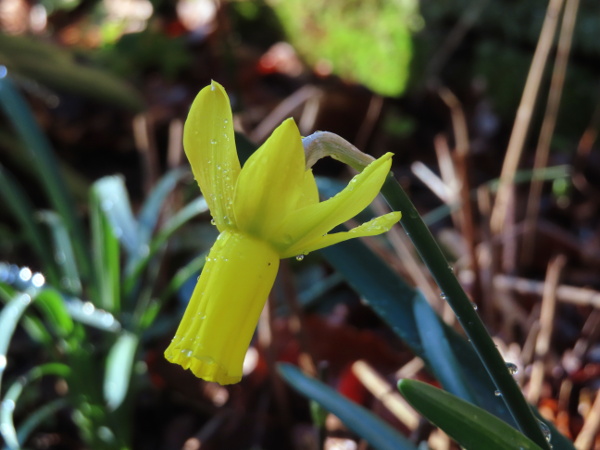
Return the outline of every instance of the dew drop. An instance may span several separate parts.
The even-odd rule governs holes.
[[[217,140],[213,139],[212,138],[210,142],[212,145],[216,145],[217,144]]]
[[[538,419],[538,423],[541,430],[546,440],[546,441],[550,442],[552,436],[551,433],[550,429],[546,423]]]
[[[88,315],[92,315],[95,311],[95,307],[90,301],[86,302],[82,305],[82,310],[83,314]]]
[[[500,390],[496,390],[494,393],[495,396],[497,397],[501,397],[502,395],[502,394]]]
[[[216,88],[214,84],[211,84],[211,91],[216,91]]]
[[[45,279],[44,275],[38,272],[32,276],[31,281],[32,285],[37,288],[41,288],[45,283]]]
[[[30,280],[32,277],[32,271],[27,267],[23,267],[19,272],[19,277],[22,281],[26,282]]]
[[[212,224],[210,225],[214,225],[212,226],[216,225],[216,223],[215,219],[211,219],[210,223]]]
[[[471,304],[474,310],[478,310],[478,306],[475,302],[471,302]]]
[[[507,361],[506,366],[508,370],[511,375],[514,375],[518,373],[518,368],[516,364],[509,362],[508,363]]]
[[[305,257],[305,255],[304,254],[300,254],[296,256],[296,260],[298,261],[302,261]]]
[[[441,299],[445,301],[446,301],[447,297],[445,293],[441,293],[440,296]]]

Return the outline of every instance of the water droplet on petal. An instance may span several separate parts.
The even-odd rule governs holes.
[[[210,223],[212,224],[210,225],[214,225],[212,226],[216,225],[216,223],[215,219],[211,219]]]
[[[514,375],[518,373],[518,368],[516,364],[509,362],[508,363],[507,361],[506,366],[508,370],[511,375]]]
[[[305,255],[304,254],[300,254],[296,256],[296,260],[298,261],[302,261],[305,257]]]
[[[471,304],[474,310],[478,310],[478,306],[475,302],[471,302]]]
[[[502,394],[500,390],[496,390],[494,393],[495,396],[498,397],[502,396]]]

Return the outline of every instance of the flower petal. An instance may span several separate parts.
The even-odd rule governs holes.
[[[301,194],[296,205],[295,209],[299,209],[311,205],[315,204],[319,202],[319,194],[317,185],[312,171],[313,170],[309,169],[304,172],[304,178],[300,187],[301,189]]]
[[[279,264],[279,257],[268,244],[238,232],[226,230],[219,237],[211,250],[194,292],[173,340],[165,352],[166,359],[192,371],[197,377],[222,384],[236,383],[241,380],[243,361],[265,302],[273,285]]]
[[[183,141],[186,154],[192,168],[193,173],[207,202],[216,225],[220,231],[233,225],[234,215],[232,205],[235,184],[240,172],[240,165],[235,146],[232,115],[229,99],[223,87],[219,84],[213,81],[211,85],[202,89],[193,102],[184,127]]]
[[[296,125],[292,119],[288,119],[281,124],[268,139],[246,162],[239,176],[235,192],[234,207],[236,222],[239,229],[268,241],[285,216],[295,208],[299,199],[303,193],[305,166],[305,157],[300,135]]]
[[[333,197],[323,202],[301,208],[289,214],[282,223],[281,227],[274,236],[282,235],[274,244],[281,254],[289,254],[291,249],[302,243],[306,245],[324,235],[336,226],[348,220],[366,208],[379,192],[391,167],[391,153],[387,153],[367,166],[363,171],[354,177],[346,188]]]
[[[354,228],[349,231],[333,233],[318,237],[311,241],[301,241],[288,248],[285,253],[280,256],[285,258],[308,253],[357,237],[372,236],[378,235],[389,231],[393,225],[401,219],[401,212],[392,212],[373,219],[359,226]]]

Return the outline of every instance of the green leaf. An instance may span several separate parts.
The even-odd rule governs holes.
[[[134,217],[125,184],[122,176],[107,176],[96,181],[93,185],[92,190],[96,196],[97,201],[113,229],[113,233],[119,240],[130,255],[135,255],[139,250],[139,233],[137,221]]]
[[[0,64],[7,66],[13,77],[42,84],[48,88],[71,93],[138,112],[143,109],[143,101],[141,97],[134,89],[117,78],[104,71],[77,63],[71,53],[58,47],[34,38],[22,36],[10,36],[3,33],[0,37]]]
[[[470,387],[463,374],[463,368],[457,360],[448,340],[442,323],[443,323],[423,297],[417,297],[413,305],[414,316],[421,339],[426,359],[435,377],[442,385],[445,389],[467,401],[473,403],[473,397],[471,393]]]
[[[91,222],[95,272],[98,285],[97,289],[99,297],[95,302],[102,307],[111,312],[118,312],[120,308],[120,260],[119,243],[114,231],[114,227],[106,216],[114,217],[111,212],[114,204],[112,200],[107,200],[106,190],[101,187],[106,185],[106,179],[103,179],[93,185],[90,195],[90,218]]]
[[[60,216],[53,211],[41,211],[38,215],[41,221],[47,224],[50,229],[54,244],[54,259],[61,272],[60,284],[55,285],[61,287],[67,292],[73,295],[81,295],[82,291],[82,286],[71,242],[71,238]]]
[[[161,179],[152,191],[145,201],[138,215],[138,222],[139,226],[138,233],[138,238],[141,245],[148,245],[159,218],[161,210],[167,197],[174,189],[179,181],[189,174],[189,171],[181,169],[175,169],[170,171],[165,175]]]
[[[32,297],[26,293],[17,293],[4,307],[0,312],[0,388],[1,386],[2,376],[7,363],[7,350],[17,325],[23,314],[32,301]]]
[[[342,274],[352,288],[364,298],[367,303],[377,314],[404,342],[416,355],[421,357],[430,368],[434,363],[430,361],[423,345],[414,313],[414,303],[419,302],[426,302],[421,292],[411,287],[379,257],[375,254],[360,240],[354,239],[320,250],[330,265]],[[501,399],[494,396],[495,387],[472,347],[454,330],[442,323],[443,329],[454,354],[464,369],[463,373],[478,404],[506,421],[513,421]]]
[[[42,263],[44,270],[48,277],[52,282],[57,284],[60,279],[55,266],[55,262],[52,257],[52,252],[48,243],[44,238],[41,227],[34,219],[35,215],[34,209],[24,192],[15,179],[0,164],[0,196],[4,201],[4,205],[12,214],[18,223],[25,236],[27,241]]]
[[[82,225],[77,214],[77,209],[71,194],[67,189],[50,144],[39,128],[26,102],[16,89],[6,73],[0,71],[0,107],[9,120],[23,142],[28,154],[30,163],[34,167],[43,189],[56,211],[61,217],[70,234],[78,264],[83,280],[92,280],[92,271],[91,258]]]
[[[123,332],[117,339],[110,351],[107,358],[106,369],[103,388],[105,397],[109,410],[115,410],[122,404],[127,395],[129,388],[132,370],[135,360],[136,351],[138,343],[138,338],[135,334],[127,332]]]
[[[316,401],[324,408],[339,418],[351,430],[369,443],[372,447],[382,450],[416,450],[415,446],[406,438],[381,419],[366,409],[347,399],[320,381],[306,376],[297,368],[289,364],[278,364],[277,368],[281,376],[297,391],[308,398]]]
[[[40,309],[41,309],[47,319],[60,337],[66,337],[72,332],[74,324],[71,317],[68,312],[65,302],[61,294],[57,291],[51,288],[47,288],[40,291],[37,295],[35,301],[35,305]]]
[[[509,425],[486,411],[442,390],[433,387],[425,383],[413,380],[400,380],[398,388],[403,397],[421,414],[468,450],[477,450],[481,449],[492,450],[520,449],[525,450],[537,450],[541,448],[531,440]]]
[[[124,287],[123,290],[126,295],[130,295],[138,280],[149,261],[162,247],[173,234],[186,223],[193,218],[198,215],[208,211],[208,205],[203,197],[198,197],[180,210],[170,218],[168,219],[160,230],[154,237],[150,243],[150,247],[146,256],[138,261],[132,266],[127,267],[125,273]]]
[[[13,449],[20,448],[26,438],[28,433],[20,434],[15,430],[13,419],[13,415],[19,398],[24,389],[34,381],[46,375],[56,375],[62,377],[67,376],[70,372],[70,368],[64,364],[54,363],[50,363],[35,367],[24,375],[20,376],[18,380],[9,387],[2,401],[0,408],[0,434],[2,434],[8,448]],[[32,421],[28,427],[35,425]]]

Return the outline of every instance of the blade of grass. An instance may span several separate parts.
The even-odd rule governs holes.
[[[177,185],[177,183],[185,177],[189,172],[182,169],[175,169],[170,171],[165,175],[161,179],[145,201],[138,215],[138,239],[142,245],[148,245],[159,218],[160,212],[168,196]]]
[[[151,241],[148,253],[141,259],[132,266],[127,267],[125,271],[125,277],[123,285],[124,296],[129,296],[132,292],[137,282],[148,262],[162,247],[165,243],[177,230],[194,217],[209,210],[204,197],[199,197],[184,207],[168,220]]]
[[[104,213],[107,209],[105,191],[98,187],[104,183],[95,183],[90,193],[90,215],[95,272],[98,283],[98,297],[94,302],[110,312],[117,312],[121,309],[120,294],[120,260],[119,243],[114,231],[114,227],[106,216],[111,214]]]
[[[0,195],[4,200],[4,204],[13,215],[19,224],[29,244],[40,260],[43,268],[48,277],[55,285],[59,285],[60,278],[54,261],[52,257],[52,252],[48,243],[44,238],[41,229],[34,219],[35,215],[34,209],[22,189],[14,178],[0,164]]]
[[[418,411],[431,422],[445,432],[467,450],[475,449],[498,450],[514,449],[531,450],[539,450],[539,446],[531,440],[501,420],[490,414],[486,411],[442,390],[433,387],[425,383],[414,380],[399,380],[398,388],[403,397]]]
[[[416,297],[413,306],[414,316],[424,350],[428,363],[432,370],[434,375],[446,390],[463,399],[472,403],[475,403],[470,387],[463,374],[463,369],[456,358],[452,348],[447,338],[442,322],[424,298],[420,297]]]
[[[1,389],[2,378],[7,362],[7,350],[17,325],[19,322],[23,314],[32,301],[32,297],[26,293],[17,293],[4,307],[0,312],[0,387]]]
[[[381,419],[363,407],[347,399],[320,381],[306,376],[297,368],[289,364],[278,364],[278,371],[285,381],[297,391],[308,398],[314,400],[345,423],[348,428],[365,440],[376,449],[403,450],[416,450],[415,446],[406,438]]]
[[[41,221],[49,227],[54,244],[54,259],[61,272],[60,284],[54,285],[60,287],[70,294],[78,296],[82,294],[82,286],[69,234],[60,216],[53,211],[42,211],[37,214]]]
[[[139,250],[140,246],[139,244],[138,225],[134,217],[123,177],[119,176],[107,176],[96,181],[92,186],[92,190],[101,209],[112,227],[113,233],[122,244],[130,256],[135,255]]]
[[[415,354],[421,357],[430,368],[431,364],[424,349],[414,315],[414,304],[418,301],[425,302],[421,292],[409,286],[380,258],[376,255],[360,240],[350,240],[319,251],[336,271],[340,272],[351,286],[355,289],[373,310],[378,314]],[[501,400],[494,395],[495,387],[472,346],[465,341],[457,332],[442,322],[441,323],[454,354],[464,369],[464,374],[473,393],[477,399],[476,404],[509,422],[513,421],[512,417]]]
[[[0,433],[4,438],[6,447],[10,449],[19,449],[23,443],[23,435],[19,436],[15,428],[13,418],[13,414],[20,396],[24,389],[30,384],[40,378],[47,375],[56,375],[62,377],[69,375],[71,369],[66,365],[58,363],[49,363],[34,368],[21,377],[8,388],[0,407]]]
[[[6,67],[0,66],[0,107],[25,144],[30,156],[31,164],[35,166],[41,183],[50,200],[57,212],[62,218],[71,236],[78,263],[82,276],[86,280],[92,280],[92,261],[81,223],[76,213],[75,205],[70,194],[65,185],[49,142],[40,130],[28,106],[7,75]]]
[[[110,350],[106,362],[106,368],[103,386],[104,394],[108,409],[112,411],[116,410],[123,402],[127,395],[129,389],[132,369],[135,362],[135,358],[138,342],[138,338],[135,334],[128,332],[123,332],[118,338]]]

